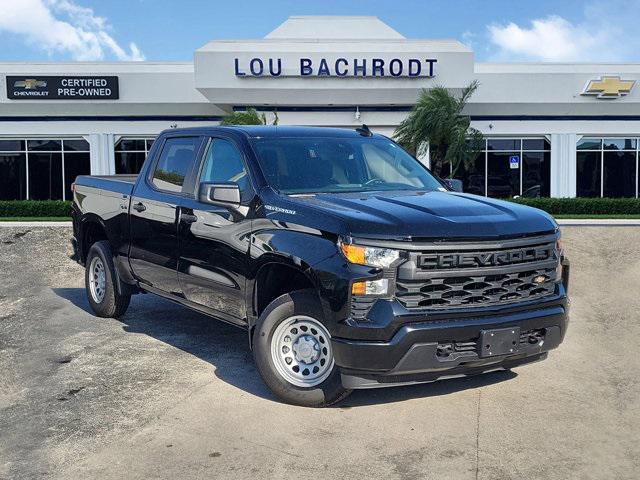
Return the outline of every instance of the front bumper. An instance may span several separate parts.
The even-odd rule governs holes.
[[[555,348],[563,341],[568,323],[567,300],[564,296],[552,304],[529,309],[503,312],[495,315],[474,317],[470,315],[437,320],[427,320],[406,324],[399,328],[389,341],[378,341],[332,338],[332,345],[336,363],[341,369],[343,384],[348,388],[370,388],[390,385],[432,381],[443,378],[481,373],[493,370],[506,369],[545,358],[548,351]],[[519,328],[520,342],[511,354],[487,357],[481,356],[480,336],[483,330],[507,328]]]

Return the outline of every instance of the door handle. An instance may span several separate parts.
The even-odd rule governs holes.
[[[196,215],[182,213],[181,211],[180,216],[180,221],[184,223],[189,224],[195,223],[198,219]]]
[[[139,202],[132,206],[133,209],[139,212],[142,212],[146,210],[146,206],[143,203]]]

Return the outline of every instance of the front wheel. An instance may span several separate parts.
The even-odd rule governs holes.
[[[268,306],[260,317],[254,331],[253,344],[254,357],[259,373],[269,388],[283,401],[292,404],[310,407],[321,407],[333,404],[346,397],[351,392],[342,386],[339,371],[334,361],[329,332],[321,321],[322,312],[317,299],[311,291],[297,291],[279,297]]]

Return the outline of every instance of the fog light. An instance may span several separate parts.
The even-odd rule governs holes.
[[[388,279],[382,279],[378,280],[361,282],[354,282],[352,285],[352,295],[385,295],[388,293],[389,283]]]

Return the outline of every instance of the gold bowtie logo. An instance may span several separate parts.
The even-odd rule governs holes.
[[[599,98],[617,98],[630,92],[636,82],[632,80],[623,80],[618,76],[604,76],[597,80],[590,80],[583,93],[583,95],[595,95]]]
[[[27,90],[31,90],[39,88],[46,87],[48,82],[34,79],[26,79],[22,81],[17,81],[14,83],[14,87],[23,88]]]

